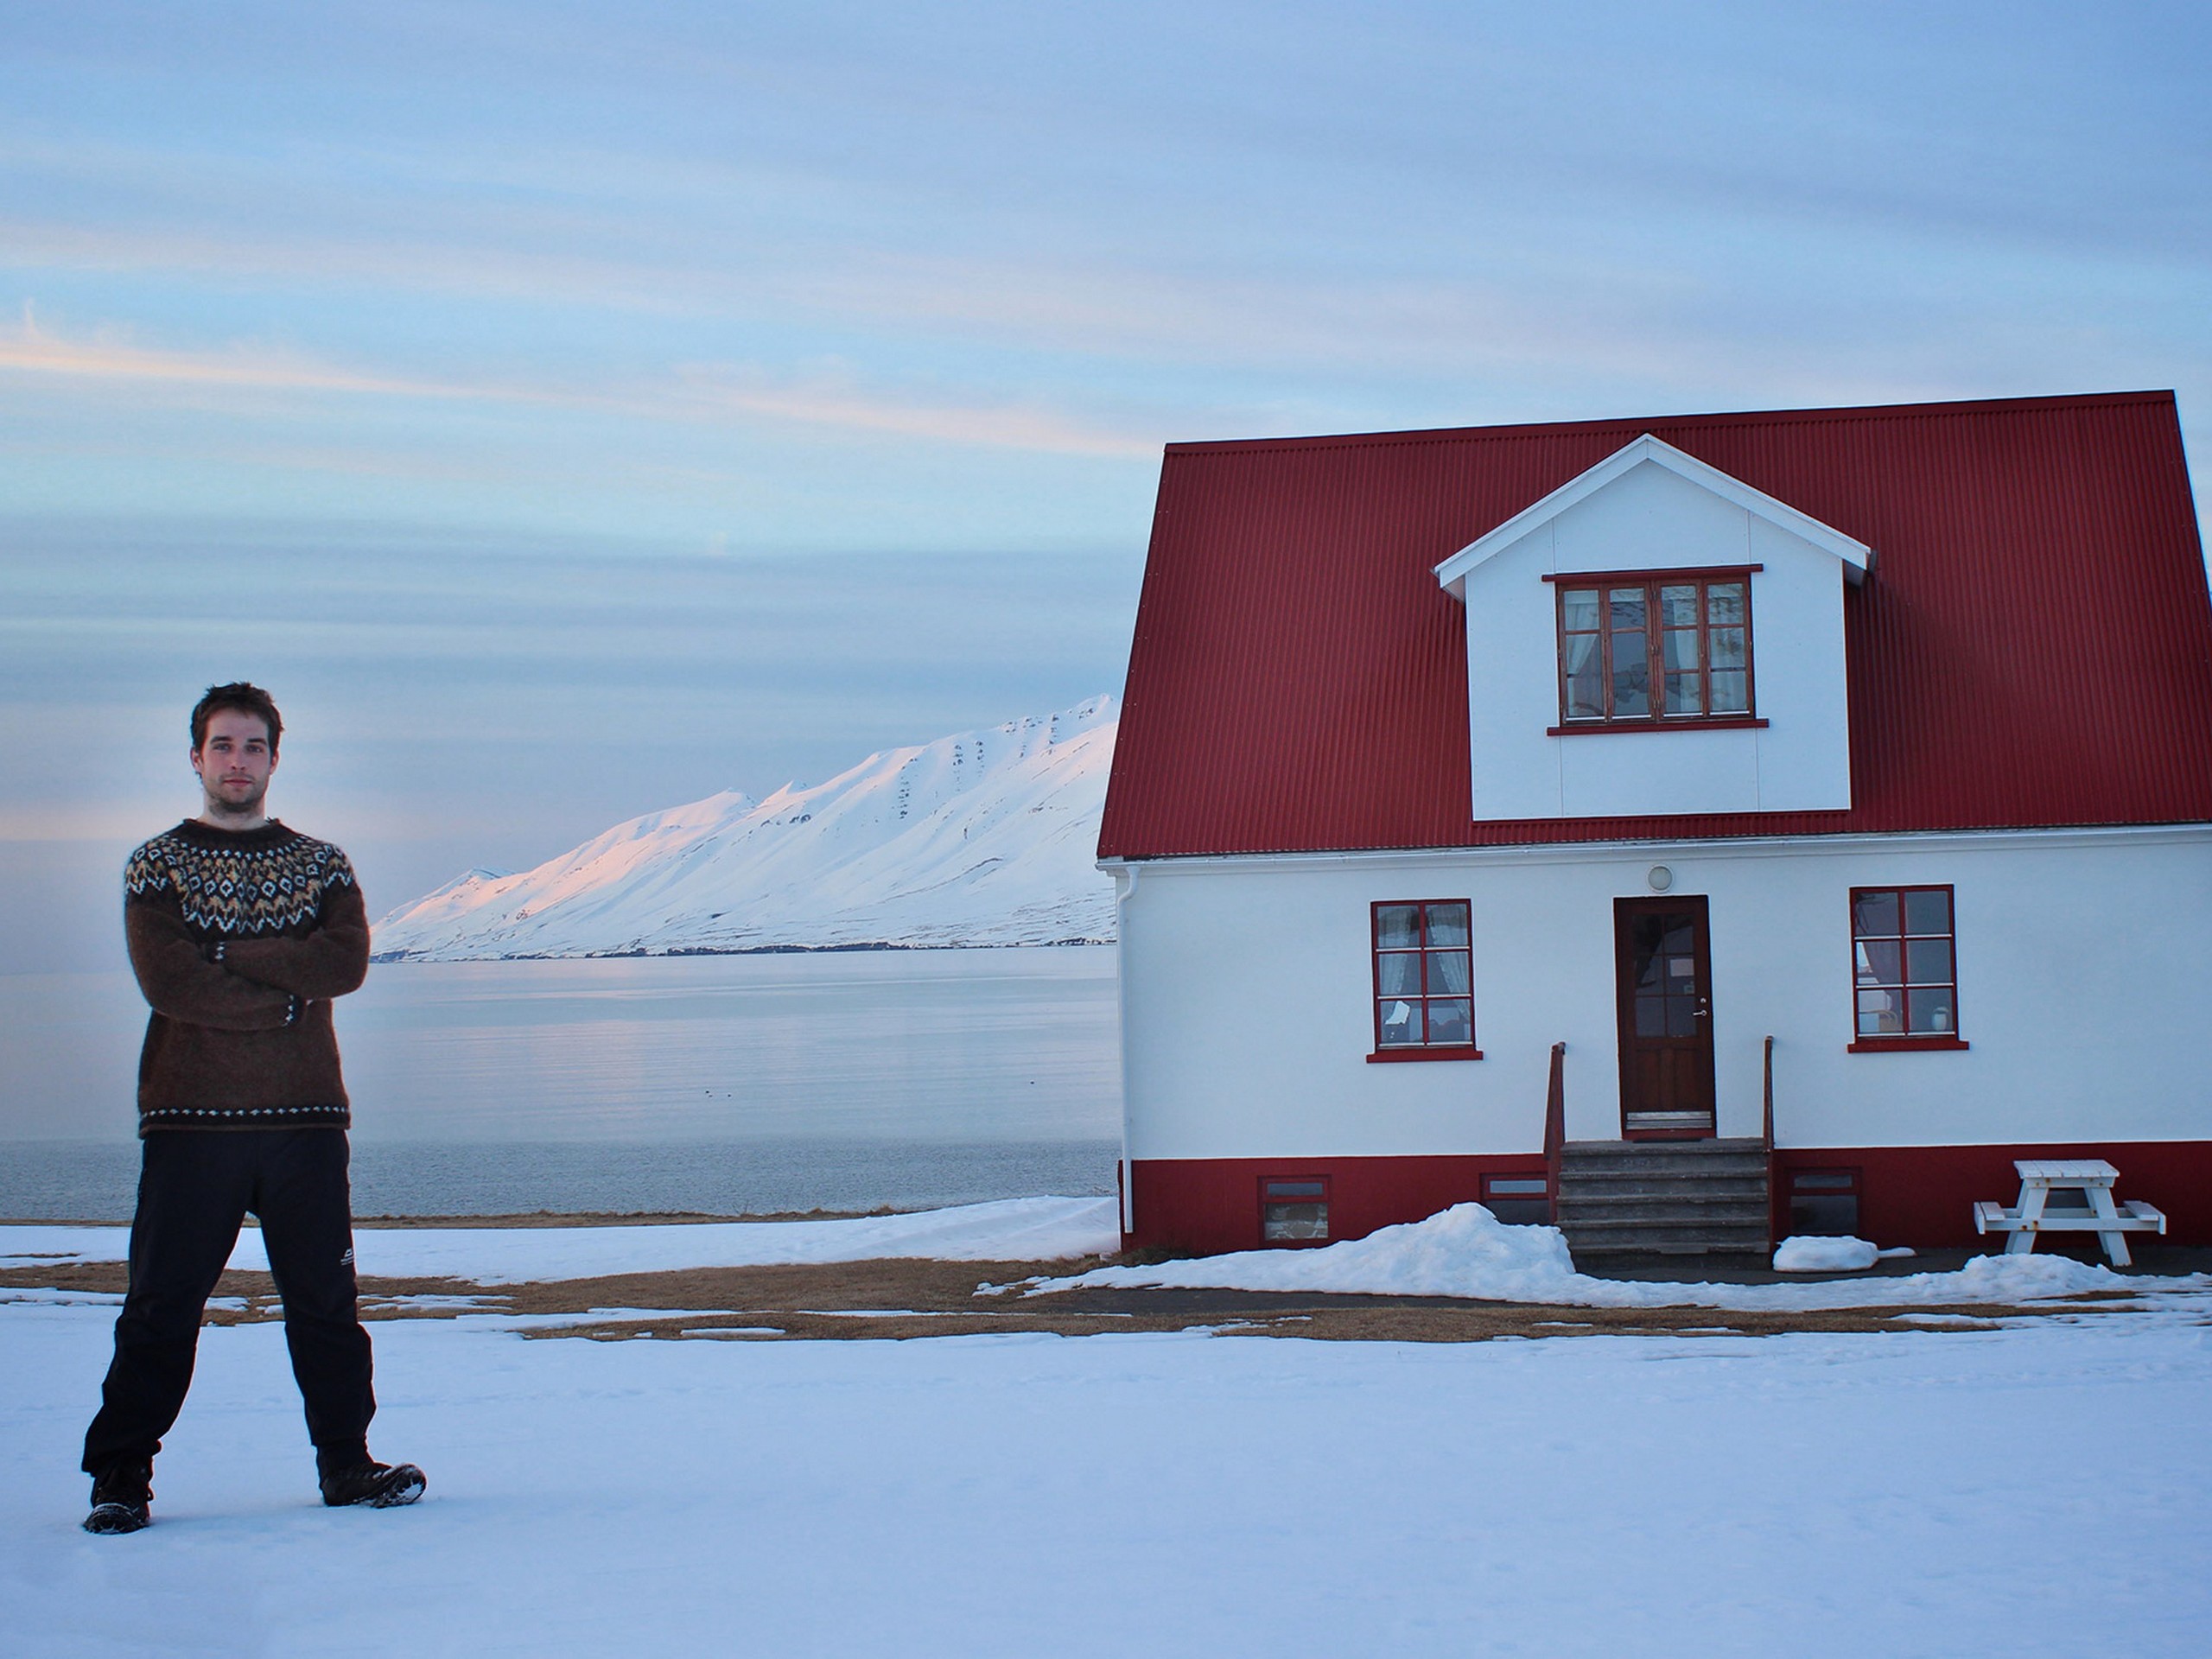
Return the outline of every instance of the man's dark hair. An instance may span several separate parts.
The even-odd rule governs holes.
[[[214,713],[228,710],[245,713],[260,718],[265,724],[271,756],[276,754],[283,723],[270,692],[248,682],[238,682],[210,687],[191,712],[192,744],[194,753],[203,748],[208,722]]]

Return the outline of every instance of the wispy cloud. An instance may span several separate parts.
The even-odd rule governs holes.
[[[51,332],[38,322],[33,306],[26,302],[19,324],[11,331],[0,331],[0,371],[97,379],[175,384],[199,387],[444,398],[499,395],[491,391],[348,370],[295,356],[237,347],[218,353],[194,353],[142,346],[117,331],[73,339]]]
[[[819,371],[779,376],[750,365],[680,364],[661,379],[639,379],[608,391],[493,379],[440,379],[353,368],[293,353],[240,345],[209,353],[145,345],[122,330],[71,336],[43,326],[28,302],[17,326],[0,329],[0,372],[211,390],[505,404],[653,420],[715,424],[766,420],[961,445],[1118,459],[1141,459],[1157,454],[1159,439],[1077,419],[1034,404],[932,402],[865,387],[848,374]]]
[[[1156,458],[1160,440],[1090,425],[1033,404],[957,404],[901,402],[871,394],[850,380],[827,373],[778,380],[753,370],[690,364],[677,372],[681,403],[702,413],[724,410],[850,429],[925,438],[963,444],[1121,459]]]

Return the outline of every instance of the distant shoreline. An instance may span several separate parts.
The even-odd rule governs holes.
[[[476,956],[448,956],[407,950],[371,953],[371,963],[385,964],[410,963],[442,963],[542,961],[596,961],[792,954],[816,954],[891,951],[1044,949],[1116,944],[1117,939],[1078,937],[1040,941],[982,941],[937,944],[901,941],[877,941],[822,944],[781,944],[727,947],[678,947],[663,950],[640,949],[568,953],[537,952]]]
[[[884,1204],[870,1209],[820,1209],[729,1214],[689,1211],[535,1211],[478,1215],[413,1216],[393,1214],[354,1216],[351,1224],[356,1230],[416,1230],[426,1229],[480,1230],[528,1230],[575,1227],[619,1227],[809,1222],[870,1219],[963,1205],[923,1205],[904,1208]],[[0,1227],[71,1227],[129,1228],[130,1218],[44,1217],[0,1217]],[[241,1230],[259,1230],[259,1218],[249,1216],[241,1224]]]

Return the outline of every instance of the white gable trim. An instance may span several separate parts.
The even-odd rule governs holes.
[[[1434,567],[1440,584],[1464,602],[1465,578],[1479,565],[1540,525],[1602,489],[1641,464],[1655,464],[1830,553],[1842,563],[1847,579],[1855,585],[1863,581],[1874,559],[1871,547],[1646,433]]]

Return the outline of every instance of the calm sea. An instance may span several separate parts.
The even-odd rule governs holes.
[[[1111,1192],[1121,1114],[1111,946],[456,964],[382,963],[337,1012],[354,1118],[354,1197],[359,1215],[486,1214],[537,1211],[747,1212],[928,1205],[1039,1193]],[[127,974],[0,976],[0,1217],[127,1218],[137,1165],[130,1092],[144,1009]]]

